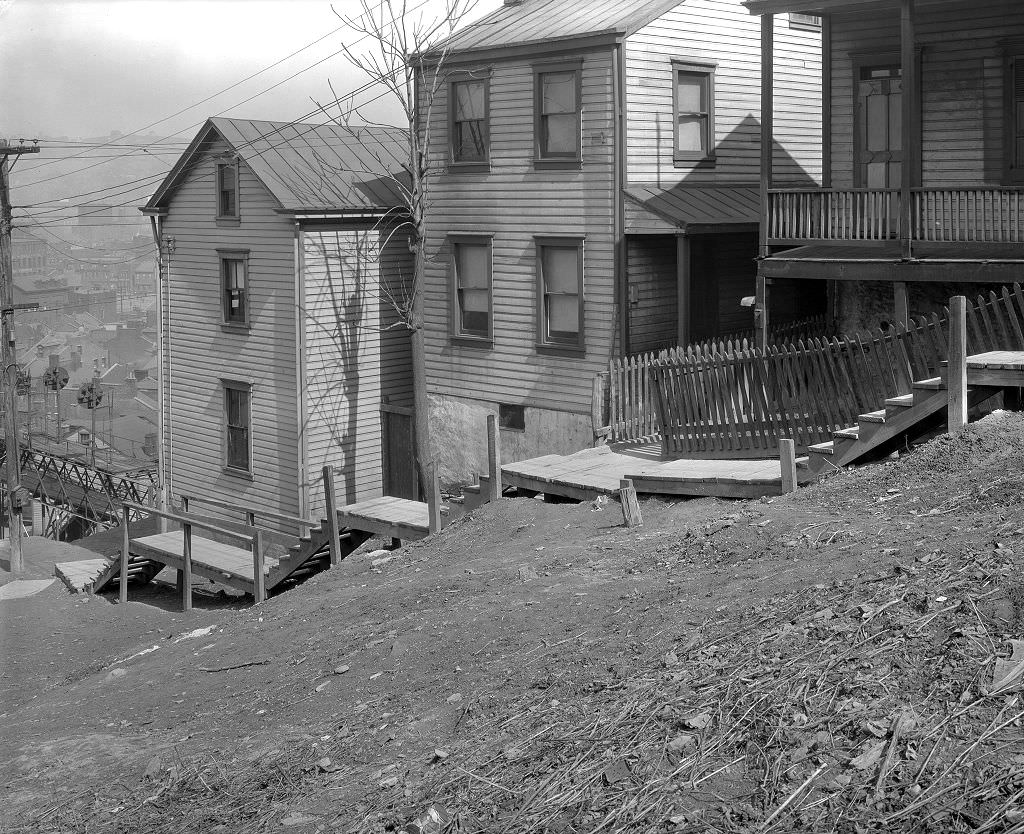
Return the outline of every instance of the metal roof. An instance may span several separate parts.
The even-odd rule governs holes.
[[[405,180],[405,162],[408,152],[407,132],[398,128],[374,127],[348,128],[332,124],[260,121],[216,117],[208,120],[144,208],[157,209],[164,206],[194,159],[216,131],[251,169],[284,211],[309,213],[354,212],[380,212],[404,205],[399,183]]]
[[[517,4],[505,5],[455,34],[445,42],[431,49],[428,54],[435,54],[442,48],[454,53],[543,43],[599,35],[617,37],[628,36],[680,4],[680,0],[577,0],[571,3],[553,2],[549,0],[522,0]]]
[[[684,229],[696,226],[759,223],[760,195],[759,186],[702,186],[678,185],[667,189],[651,184],[634,184],[623,189],[626,196],[653,214]]]

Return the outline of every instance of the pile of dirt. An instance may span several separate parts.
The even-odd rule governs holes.
[[[204,634],[157,640],[87,676],[50,687],[6,716],[2,741],[14,754],[3,795],[10,831],[386,831],[433,811],[450,832],[704,831],[1024,831],[1017,807],[1024,795],[1024,708],[1017,690],[1024,614],[1022,489],[1024,418],[1002,412],[896,460],[844,473],[789,497],[751,502],[644,500],[644,528],[624,530],[616,503],[553,505],[519,498],[488,506],[384,562],[356,559],[256,608],[215,614],[217,623]]]

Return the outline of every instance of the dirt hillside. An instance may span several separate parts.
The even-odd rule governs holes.
[[[789,497],[754,502],[643,500],[644,528],[625,530],[617,503],[551,504],[529,499],[502,499],[382,562],[359,557],[257,607],[235,608],[209,595],[189,617],[154,606],[160,593],[173,605],[173,589],[133,595],[125,607],[51,588],[36,598],[0,602],[3,656],[0,660],[0,747],[9,754],[0,781],[1,830],[12,832],[394,831],[433,809],[445,830],[471,832],[1024,831],[1024,715],[1010,651],[1024,634],[1020,566],[1024,548],[1024,418],[999,411],[955,437],[941,436],[901,459],[846,472]]]

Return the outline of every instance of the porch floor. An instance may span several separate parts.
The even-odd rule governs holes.
[[[669,495],[749,498],[782,494],[781,465],[778,459],[745,460],[731,459],[700,460],[694,459],[662,460],[660,442],[641,445],[624,444],[587,449],[570,455],[550,455],[503,465],[503,482],[521,489],[582,500],[591,500],[602,494],[617,494],[621,478],[631,478],[638,493]],[[802,465],[807,458],[798,458],[798,478],[812,480]]]

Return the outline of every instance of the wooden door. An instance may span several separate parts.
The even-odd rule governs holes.
[[[382,408],[383,440],[382,460],[383,490],[385,495],[413,500],[417,498],[417,488],[415,460],[413,413],[412,409],[384,404]]]
[[[858,72],[857,101],[857,153],[855,161],[855,180],[857,187],[876,189],[898,189],[901,184],[903,159],[902,144],[902,103],[903,85],[900,66],[895,64],[860,66]]]

